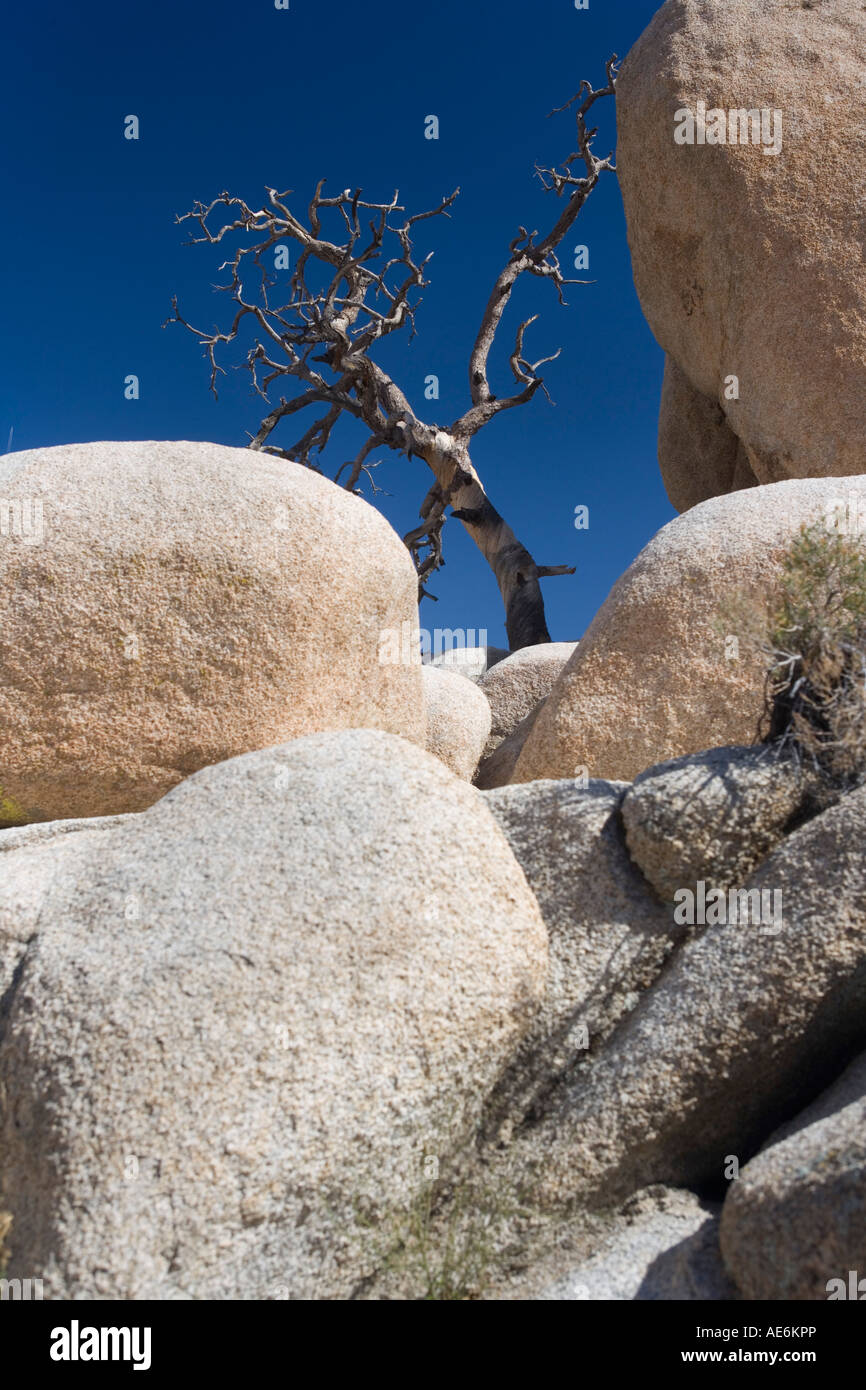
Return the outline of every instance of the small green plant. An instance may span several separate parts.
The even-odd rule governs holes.
[[[765,648],[768,660],[765,694],[764,742],[789,751],[840,786],[856,785],[866,777],[866,547],[859,539],[832,530],[823,522],[803,527],[785,554],[779,587],[768,614]]]
[[[0,829],[9,828],[26,823],[27,816],[14,798],[6,794],[1,784],[0,787]]]
[[[480,1298],[496,1275],[508,1264],[513,1253],[513,1221],[524,1214],[520,1203],[506,1185],[487,1183],[475,1175],[447,1181],[443,1178],[423,1179],[409,1205],[401,1212],[393,1214],[384,1225],[375,1227],[358,1208],[355,1214],[356,1227],[367,1244],[372,1236],[376,1248],[372,1253],[376,1266],[375,1285],[384,1296],[398,1295],[421,1301],[461,1301]]]
[[[406,1269],[420,1276],[421,1298],[426,1301],[453,1301],[479,1297],[491,1276],[500,1237],[500,1226],[508,1218],[498,1193],[464,1183],[451,1190],[442,1216],[437,1221],[437,1204],[441,1183],[431,1182],[425,1185],[406,1217],[400,1255]]]

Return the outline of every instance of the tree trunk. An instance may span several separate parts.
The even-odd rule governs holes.
[[[436,476],[446,502],[453,510],[452,515],[461,522],[487,561],[495,576],[505,609],[506,627],[510,651],[551,640],[546,621],[538,567],[533,558],[490,501],[465,449],[452,436],[440,431],[436,436],[434,448],[425,454],[425,459]]]
[[[489,500],[485,496],[478,506],[467,506],[460,502],[452,514],[462,523],[485,557],[495,576],[504,603],[509,650],[514,651],[527,646],[550,641],[537,567],[530,553],[520,542]]]

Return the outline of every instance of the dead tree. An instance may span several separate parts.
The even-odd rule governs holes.
[[[194,220],[201,231],[188,244],[218,243],[231,234],[256,236],[219,267],[230,272],[230,284],[219,286],[237,306],[228,332],[197,330],[182,317],[175,297],[173,318],[197,336],[211,363],[210,387],[216,396],[219,347],[234,342],[250,317],[258,333],[241,366],[250,370],[254,389],[269,404],[272,384],[294,377],[299,393],[278,398],[251,439],[249,446],[316,469],[336,423],[345,412],[370,432],[356,457],[337,468],[333,481],[357,492],[363,476],[372,481],[370,454],[383,447],[424,460],[435,478],[420,510],[421,524],[404,538],[418,569],[420,596],[431,573],[442,564],[442,531],[448,508],[467,530],[494,572],[503,601],[510,649],[550,641],[539,580],[545,576],[574,573],[572,566],[539,566],[491,502],[469,456],[473,438],[495,415],[528,402],[545,383],[538,370],[559,353],[530,362],[524,352],[525,333],[537,315],[519,324],[509,363],[518,389],[506,397],[493,394],[488,377],[491,350],[515,284],[524,273],[552,281],[562,304],[564,285],[588,282],[566,279],[555,254],[604,170],[614,170],[612,154],[601,160],[591,152],[595,131],[586,118],[596,101],[615,92],[617,56],[606,63],[606,85],[595,90],[587,80],[560,112],[576,105],[577,149],[557,168],[535,167],[545,189],[566,200],[560,215],[546,236],[520,228],[487,302],[469,360],[470,407],[446,427],[420,420],[399,385],[373,358],[378,342],[408,325],[414,337],[414,318],[431,254],[416,262],[412,239],[418,222],[448,214],[459,189],[431,210],[403,218],[397,192],[388,203],[369,203],[354,189],[327,198],[320,180],[302,222],[284,203],[289,194],[267,188],[268,205],[255,211],[225,191],[208,205],[200,202],[176,221]],[[276,283],[262,257],[288,239],[301,248],[290,280],[287,303],[272,305],[268,296]],[[300,437],[283,449],[268,442],[277,426],[316,405],[323,409]],[[326,240],[321,225],[326,213],[342,231],[342,240]],[[232,218],[213,231],[208,221],[220,205],[232,210]],[[246,293],[251,271],[256,293]]]

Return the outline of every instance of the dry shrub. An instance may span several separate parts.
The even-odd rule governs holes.
[[[800,759],[837,786],[850,788],[866,778],[866,547],[860,539],[829,529],[825,521],[802,527],[785,555],[778,590],[768,609],[764,650],[768,660],[762,740]]]

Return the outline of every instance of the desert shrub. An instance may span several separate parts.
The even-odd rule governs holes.
[[[822,521],[802,528],[785,554],[779,586],[768,608],[764,646],[767,663],[763,741],[792,754],[838,785],[853,786],[866,778],[866,547],[860,539],[837,532]]]
[[[445,1215],[437,1220],[441,1184],[432,1182],[424,1186],[403,1221],[398,1257],[424,1300],[443,1301],[464,1300],[480,1295],[493,1275],[499,1229],[506,1216],[499,1193],[469,1184],[460,1184],[450,1191]]]
[[[407,1208],[391,1214],[383,1224],[372,1223],[359,1206],[355,1213],[355,1233],[366,1256],[375,1266],[376,1274],[369,1282],[378,1297],[397,1297],[425,1301],[460,1301],[481,1298],[489,1285],[505,1272],[521,1249],[520,1224],[528,1214],[512,1182],[487,1181],[482,1174],[455,1174],[450,1178],[421,1179]]]

